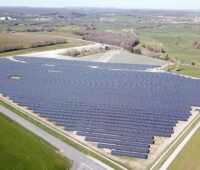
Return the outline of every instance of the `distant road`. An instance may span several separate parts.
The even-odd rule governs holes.
[[[6,108],[0,105],[0,112],[21,125],[27,129],[43,139],[53,146],[60,150],[65,156],[73,160],[73,165],[72,169],[75,170],[105,170],[108,168],[106,168],[90,158],[78,151],[74,149],[70,146],[53,136],[43,130],[39,128],[35,125],[21,117],[12,112]]]

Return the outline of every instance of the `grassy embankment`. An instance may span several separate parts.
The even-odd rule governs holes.
[[[43,140],[13,121],[8,118],[1,113],[0,114],[0,151],[0,169],[5,170],[12,170],[10,169],[19,170],[23,170],[27,169],[36,170],[40,169],[57,170],[67,170],[71,168],[72,164],[71,160],[62,156],[55,151],[57,150]]]
[[[200,151],[199,153],[200,147],[200,142],[199,144],[200,138],[200,129],[197,130],[197,131],[184,148],[176,158],[171,165],[170,164],[169,170],[175,170],[179,169],[184,170],[199,170],[200,168],[199,157],[200,159]]]

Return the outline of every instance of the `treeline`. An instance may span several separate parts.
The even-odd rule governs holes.
[[[11,51],[20,50],[31,48],[35,48],[48,46],[60,44],[64,44],[68,42],[64,39],[59,39],[61,40],[49,40],[38,42],[31,43],[30,45],[26,45],[20,44],[16,45],[4,46],[0,46],[0,53],[7,52]]]
[[[113,45],[114,46],[118,46],[122,48],[126,49],[130,51],[133,51],[135,46],[139,44],[140,42],[138,38],[134,36],[128,36],[120,34],[116,34],[111,32],[105,32],[87,31],[74,31],[73,33],[77,35],[80,35],[85,40],[97,42],[105,44]]]
[[[24,31],[29,32],[51,32],[55,29],[53,28],[28,28]]]
[[[85,56],[92,55],[105,52],[110,50],[113,48],[109,46],[101,46],[99,47],[92,47],[85,49],[87,48],[78,49],[80,50],[76,49],[72,49],[66,50],[68,51],[63,54],[66,56],[77,57],[81,57]]]

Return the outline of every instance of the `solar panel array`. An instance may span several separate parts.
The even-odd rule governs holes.
[[[173,132],[173,129],[178,121],[186,121],[190,115],[190,106],[198,106],[200,103],[200,81],[167,73],[155,73],[143,71],[148,68],[153,68],[157,66],[98,63],[60,60],[54,59],[25,57],[16,57],[16,59],[26,61],[26,63],[16,62],[6,59],[0,59],[0,93],[4,94],[22,106],[26,106],[43,117],[47,117],[51,121],[63,126],[69,131],[75,131],[78,136],[84,136],[86,141],[94,142],[98,143],[99,148],[111,149],[111,155],[126,156],[147,159],[150,145],[154,143],[154,136],[159,136],[170,137]],[[18,80],[10,79],[13,75],[22,77]]]

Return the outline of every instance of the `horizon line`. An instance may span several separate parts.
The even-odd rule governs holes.
[[[90,6],[92,7],[88,6],[79,6],[81,7],[76,6],[72,6],[60,7],[62,6],[56,7],[51,6],[47,7],[31,6],[9,6],[11,5],[5,6],[1,6],[0,4],[0,8],[51,8],[58,9],[73,8],[80,8],[78,9],[83,8],[83,9],[85,8],[90,9],[88,8],[93,9],[91,8],[98,9],[111,9],[126,10],[162,10],[167,11],[165,10],[176,11],[199,11],[200,13],[200,8],[198,9],[185,9],[181,8],[183,9],[179,8],[181,9],[169,8],[127,8],[111,7],[104,7]]]

